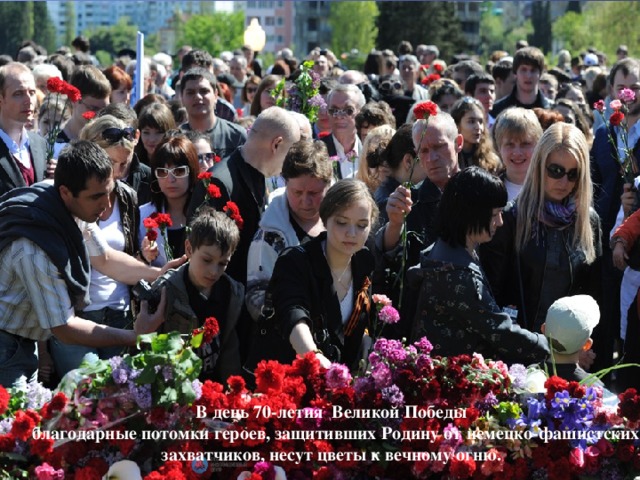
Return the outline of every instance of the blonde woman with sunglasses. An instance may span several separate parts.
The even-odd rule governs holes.
[[[504,225],[496,234],[493,240],[481,249],[482,263],[498,304],[508,310],[521,326],[538,333],[551,303],[562,297],[579,294],[588,294],[599,300],[599,258],[602,254],[600,220],[592,206],[592,186],[589,164],[589,151],[584,134],[575,126],[560,121],[545,131],[534,150],[522,190],[514,202],[508,205],[504,212]],[[591,363],[586,358],[583,367]]]
[[[151,158],[151,167],[153,180],[151,186],[151,202],[140,207],[140,222],[139,233],[141,244],[141,252],[145,260],[155,266],[161,267],[168,262],[167,251],[170,250],[172,258],[178,258],[184,254],[184,244],[187,218],[186,213],[193,189],[196,185],[199,171],[198,155],[195,145],[183,134],[177,134],[164,138],[156,148]],[[166,240],[159,229],[155,229],[158,237],[154,242],[150,242],[146,235],[147,231],[144,225],[144,220],[156,212],[170,214],[172,225],[166,229]],[[164,246],[168,238],[168,249]]]

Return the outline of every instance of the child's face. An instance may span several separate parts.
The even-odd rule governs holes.
[[[185,249],[189,262],[189,277],[194,286],[200,290],[208,294],[213,286],[220,278],[225,271],[232,256],[232,252],[227,252],[223,253],[217,245],[202,245],[196,249],[192,248],[189,240],[186,240]]]

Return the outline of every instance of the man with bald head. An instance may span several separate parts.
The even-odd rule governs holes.
[[[17,62],[8,64],[0,68],[0,140],[0,195],[5,193],[17,187],[29,186],[44,179],[46,167],[46,141],[37,134],[26,129],[33,122],[36,106],[36,89],[34,77],[31,71],[27,66]]]

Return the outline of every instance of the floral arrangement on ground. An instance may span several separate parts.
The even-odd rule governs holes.
[[[220,330],[213,318],[203,328],[186,338],[177,333],[144,335],[139,338],[140,353],[104,360],[86,358],[80,369],[70,372],[53,393],[37,383],[24,383],[7,390],[0,386],[0,478],[72,479],[81,480],[106,478],[109,467],[125,459],[135,462],[145,480],[218,478],[223,479],[321,479],[494,478],[505,479],[634,478],[640,471],[640,396],[632,388],[620,395],[617,406],[606,405],[598,388],[543,375],[544,387],[538,394],[529,382],[543,372],[485,359],[479,354],[442,358],[430,355],[432,347],[426,337],[412,344],[380,338],[374,344],[364,372],[353,376],[346,367],[337,363],[324,370],[312,353],[297,358],[290,366],[263,360],[255,370],[255,388],[251,392],[242,377],[230,377],[225,385],[197,379],[202,363],[194,352],[203,341],[213,341]]]

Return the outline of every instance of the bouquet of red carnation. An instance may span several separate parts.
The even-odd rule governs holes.
[[[51,95],[55,97],[55,107],[53,111],[55,112],[51,128],[46,137],[47,145],[47,161],[53,158],[54,147],[57,138],[63,126],[62,122],[65,112],[70,106],[69,102],[76,103],[81,100],[81,93],[77,88],[57,77],[50,77],[47,82],[47,88]],[[59,115],[57,114],[59,102],[64,102],[63,107]]]
[[[155,212],[143,220],[143,224],[147,231],[146,237],[150,242],[152,247],[158,236],[158,233],[156,229],[159,229],[164,241],[164,248],[167,261],[173,260],[173,253],[168,240],[167,229],[173,225],[173,224],[170,214]]]

